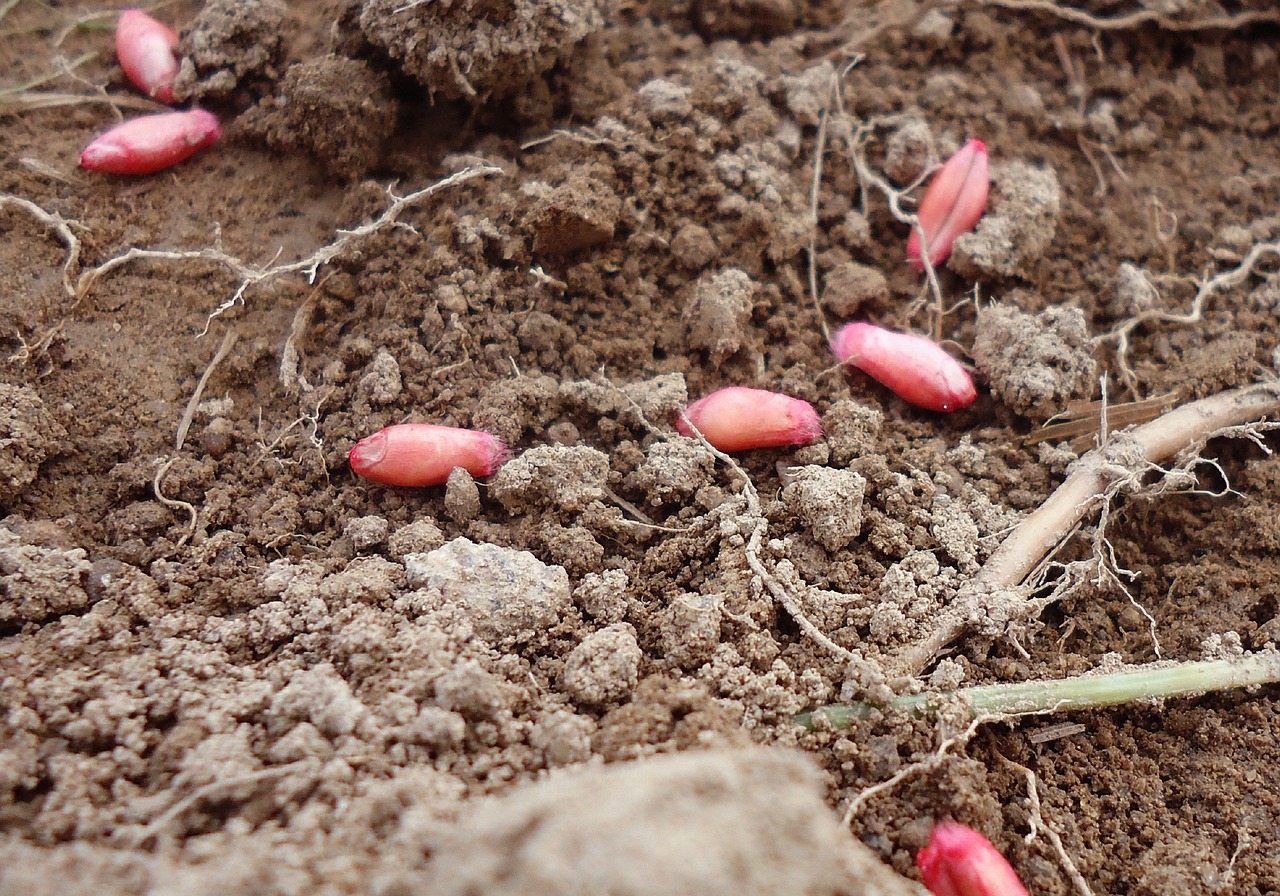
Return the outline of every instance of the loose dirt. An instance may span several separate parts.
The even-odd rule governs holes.
[[[1183,319],[1202,279],[1237,267],[1255,245],[1280,238],[1280,19],[1269,4],[1090,0],[1075,9],[1022,0],[802,4],[793,0],[176,3],[155,10],[182,33],[181,93],[223,117],[225,140],[169,172],[117,179],[78,170],[78,153],[94,134],[150,105],[131,91],[111,53],[112,10],[0,2],[0,756],[0,893],[909,893],[918,849],[945,815],[990,835],[1035,894],[1079,893],[1042,825],[1050,827],[1095,894],[1280,892],[1280,691],[1263,689],[983,725],[922,770],[856,804],[846,834],[838,817],[860,793],[933,754],[964,726],[877,712],[845,731],[801,729],[793,714],[844,698],[882,702],[904,690],[1048,678],[1157,659],[1203,659],[1227,641],[1253,651],[1280,637],[1280,464],[1273,439],[1211,441],[1198,479],[1111,506],[1105,532],[1117,564],[1015,626],[988,618],[913,677],[901,665],[1015,524],[1058,486],[1074,451],[1027,437],[1074,402],[1155,398],[1185,401],[1275,376],[1280,266],[1268,252]],[[915,410],[858,372],[834,369],[824,333],[853,318],[938,336],[976,371],[980,400],[951,416]],[[354,478],[345,454],[359,438],[403,420],[484,428],[506,440],[514,458],[495,476],[415,492]],[[815,404],[827,436],[812,446],[740,454],[737,469],[673,427],[685,403],[727,384],[780,390]],[[904,258],[917,181],[972,136],[992,151],[992,206],[930,285]],[[1052,561],[1089,559],[1094,516]],[[1035,773],[1043,816],[1033,814],[1021,765]],[[108,264],[133,248],[168,252]],[[468,169],[431,194],[397,200]]]

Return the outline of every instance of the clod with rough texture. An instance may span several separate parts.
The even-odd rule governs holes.
[[[735,452],[760,448],[810,444],[823,436],[818,414],[808,402],[779,393],[743,387],[725,387],[687,406],[677,423],[677,429],[682,435],[693,436],[694,427],[717,449],[727,452]]]
[[[117,57],[129,81],[148,96],[164,103],[173,103],[173,84],[179,70],[179,61],[174,52],[179,38],[172,29],[139,9],[126,9],[119,15],[115,33],[115,44]]]
[[[427,487],[445,483],[453,469],[461,467],[475,476],[488,476],[498,469],[507,457],[506,448],[497,437],[482,431],[429,424],[401,424],[388,427],[357,442],[348,453],[352,471],[363,477],[382,484],[401,487]]]
[[[1028,896],[1028,892],[1009,863],[986,837],[977,831],[953,821],[942,821],[935,827],[928,845],[917,854],[917,862],[926,886],[936,896]]]
[[[910,403],[929,410],[951,412],[967,407],[976,399],[977,393],[969,373],[940,346],[924,336],[891,331],[870,323],[856,322],[842,328],[832,337],[831,348],[839,361],[857,367]]]
[[[930,183],[920,204],[917,215],[920,225],[913,228],[908,240],[907,259],[919,270],[923,270],[921,230],[931,265],[937,265],[949,256],[956,238],[972,230],[985,211],[989,189],[988,153],[982,140],[971,140],[946,162]]]
[[[83,168],[113,174],[136,175],[155,173],[185,160],[204,148],[213,144],[221,137],[221,127],[215,114],[195,108],[189,111],[161,113],[139,117],[123,123],[95,138],[81,154],[80,163]]]

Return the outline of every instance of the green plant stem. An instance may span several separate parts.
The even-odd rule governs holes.
[[[981,715],[1011,715],[1038,714],[1112,706],[1148,699],[1184,696],[1213,691],[1248,687],[1280,681],[1280,652],[1269,650],[1230,659],[1149,665],[1112,673],[1092,674],[1066,679],[975,686],[951,692],[930,692],[901,696],[884,708],[862,703],[828,705],[796,716],[794,721],[812,731],[817,727],[816,719],[821,716],[832,728],[843,729],[877,711],[906,713],[919,717],[933,716],[943,707],[962,707],[972,719]]]

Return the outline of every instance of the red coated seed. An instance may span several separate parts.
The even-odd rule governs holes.
[[[115,33],[115,42],[117,58],[130,82],[148,96],[165,103],[173,102],[173,85],[179,70],[179,61],[174,52],[179,38],[172,29],[138,9],[126,9],[119,15]]]
[[[921,230],[923,230],[930,263],[936,266],[950,255],[956,238],[972,230],[985,211],[989,190],[988,153],[982,140],[971,140],[946,162],[930,183],[920,204],[917,216],[921,226],[912,229],[907,246],[907,258],[919,271],[924,269],[921,253]]]
[[[353,471],[363,477],[382,484],[401,487],[426,487],[445,483],[453,469],[460,467],[477,477],[488,476],[497,470],[507,457],[506,447],[497,437],[482,431],[428,424],[400,424],[385,428],[357,442],[349,451],[349,462]]]
[[[216,116],[204,110],[195,109],[190,111],[159,113],[140,117],[124,122],[94,139],[81,154],[80,165],[86,169],[108,173],[136,175],[153,173],[177,164],[217,141],[222,133]]]
[[[928,845],[917,854],[917,863],[926,886],[936,896],[1028,896],[1028,892],[1009,863],[986,837],[977,831],[952,821],[944,821],[936,825]]]
[[[842,327],[832,338],[831,348],[840,362],[855,366],[910,403],[933,411],[950,412],[967,407],[976,399],[976,389],[968,372],[940,346],[924,336],[891,331],[869,323],[857,322]]]
[[[821,425],[815,409],[806,401],[771,391],[740,387],[726,387],[710,394],[688,406],[677,422],[677,429],[682,435],[693,436],[691,425],[697,428],[711,445],[723,452],[736,452],[759,448],[809,444],[822,437]]]

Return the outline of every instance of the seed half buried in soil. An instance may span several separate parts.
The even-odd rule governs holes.
[[[917,854],[917,864],[927,887],[936,896],[1028,896],[1027,891],[1010,864],[989,840],[978,831],[953,821],[945,820],[936,824],[928,845]]]

